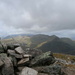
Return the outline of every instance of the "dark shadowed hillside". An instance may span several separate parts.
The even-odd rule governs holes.
[[[69,38],[61,38],[61,40],[65,42],[66,43],[67,43],[72,46],[75,47],[75,41],[74,41]]]
[[[32,44],[31,45],[32,48],[36,47],[37,45],[43,42],[48,41],[50,36],[41,34],[36,35],[32,36],[30,40],[31,40]]]
[[[61,40],[60,38],[56,37],[54,39],[47,42],[39,47],[38,48],[43,50],[44,52],[49,51],[51,51],[57,53],[64,53],[71,54],[75,54],[74,51],[75,53],[75,48],[71,45]]]

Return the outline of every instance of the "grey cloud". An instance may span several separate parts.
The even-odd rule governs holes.
[[[27,32],[40,33],[56,31],[61,30],[71,29],[75,29],[75,14],[74,16],[75,12],[75,0],[0,0],[0,21],[4,23],[6,25],[10,27],[11,26],[17,29],[18,28],[20,28],[26,31]]]

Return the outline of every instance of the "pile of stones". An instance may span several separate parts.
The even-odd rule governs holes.
[[[24,50],[19,46],[21,45],[16,44],[14,45],[8,45],[4,48],[7,48],[2,52],[0,54],[0,75],[65,75],[63,71],[62,73],[61,66],[60,65],[54,64],[56,62],[52,52],[51,51],[44,53],[41,52],[43,51],[36,49],[32,49],[28,48],[25,50]]]

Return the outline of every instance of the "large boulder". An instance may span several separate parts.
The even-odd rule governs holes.
[[[18,48],[15,48],[15,51],[20,54],[24,54],[24,50],[20,47],[16,47]]]
[[[9,56],[9,57],[12,62],[14,67],[17,67],[17,59],[13,56]]]
[[[0,53],[0,58],[4,63],[3,67],[0,69],[2,73],[0,74],[5,75],[14,75],[14,70],[13,65],[10,59],[10,58],[7,57],[7,54],[3,53],[1,55]]]
[[[13,50],[8,50],[7,53],[12,57],[19,58],[19,59],[23,58],[23,55],[15,53],[15,51]]]
[[[59,65],[51,65],[47,66],[37,67],[33,68],[38,71],[40,73],[45,73],[49,75],[64,75],[66,74],[62,71],[62,67]]]
[[[21,75],[38,75],[38,72],[35,70],[31,68],[25,67],[20,74]]]
[[[35,57],[36,58],[32,59],[30,66],[43,66],[53,64],[55,62],[55,58],[53,56],[52,52],[48,51],[50,52],[47,52]]]

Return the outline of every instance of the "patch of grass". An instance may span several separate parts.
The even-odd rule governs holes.
[[[69,65],[65,65],[65,67],[74,68],[75,70],[75,65],[71,64],[67,64]]]
[[[62,59],[69,61],[73,60],[74,58],[75,60],[75,56],[73,55],[64,54],[58,53],[53,53],[54,57]]]
[[[46,41],[44,42],[40,43],[42,44],[36,45],[38,46],[34,48],[39,48],[40,47],[46,43],[48,42]]]

